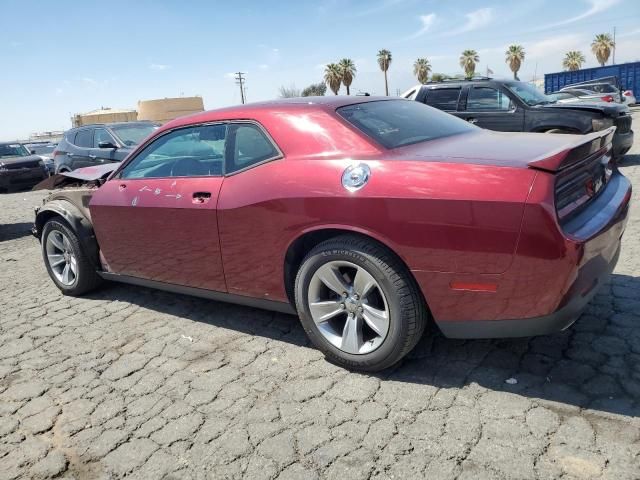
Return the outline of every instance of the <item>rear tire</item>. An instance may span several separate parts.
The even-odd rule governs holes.
[[[58,219],[51,219],[44,224],[41,240],[41,245],[44,262],[50,277],[64,295],[76,296],[81,295],[97,288],[103,281],[87,257],[75,233],[62,221]]]
[[[413,349],[423,334],[428,318],[425,302],[415,281],[403,263],[387,248],[372,241],[357,236],[345,235],[322,242],[310,251],[303,261],[297,275],[295,283],[295,303],[304,329],[315,346],[331,361],[346,368],[364,371],[379,371],[394,365]]]

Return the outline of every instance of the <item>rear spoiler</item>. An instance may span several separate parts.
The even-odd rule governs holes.
[[[607,129],[582,136],[579,141],[568,142],[567,145],[548,154],[528,162],[528,167],[553,173],[568,168],[586,158],[591,156],[600,151],[603,153],[611,149],[613,138],[616,127],[612,126]]]

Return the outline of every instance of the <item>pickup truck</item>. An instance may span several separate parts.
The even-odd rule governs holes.
[[[628,107],[619,103],[577,104],[565,104],[557,103],[553,96],[547,96],[530,84],[518,81],[481,78],[468,80],[450,80],[417,85],[404,93],[403,97],[420,102],[447,112],[487,129],[510,132],[535,132],[585,134],[606,129],[612,126],[616,127],[613,143],[614,157],[620,158],[633,146],[632,118]]]

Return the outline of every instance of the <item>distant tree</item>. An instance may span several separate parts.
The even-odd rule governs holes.
[[[433,73],[431,77],[431,81],[436,82],[441,82],[447,79],[448,77],[447,75],[440,73]]]
[[[428,75],[431,70],[431,65],[427,58],[419,58],[414,62],[413,71],[414,75],[415,75],[420,83],[423,84],[427,83],[428,79]]]
[[[612,50],[616,46],[610,34],[605,33],[603,34],[597,34],[594,39],[591,45],[592,52],[593,52],[601,66],[604,66],[608,60]]]
[[[292,83],[289,87],[283,86],[279,87],[279,92],[280,98],[291,98],[300,97],[301,95],[301,91],[293,84]]]
[[[378,52],[377,57],[378,64],[380,68],[384,73],[385,85],[385,93],[387,97],[389,94],[387,72],[389,67],[392,60],[392,55],[390,51],[385,49],[383,49]]]
[[[350,86],[354,78],[357,71],[355,64],[352,60],[348,58],[344,58],[337,64],[340,66],[342,73],[342,84],[346,87],[347,95],[350,95]]]
[[[579,70],[582,66],[582,64],[586,61],[585,57],[583,53],[579,51],[571,51],[567,52],[563,61],[563,66],[566,70],[571,71]]]
[[[342,70],[339,64],[333,63],[329,63],[325,68],[324,78],[325,82],[333,92],[337,96],[342,82]]]
[[[302,90],[301,95],[302,97],[313,96],[324,96],[326,92],[327,88],[326,84],[323,82],[321,82],[316,84],[312,84]]]
[[[476,65],[479,61],[479,57],[478,53],[474,50],[464,50],[461,55],[459,62],[465,73],[465,78],[472,78],[475,72]]]
[[[525,53],[524,48],[520,45],[513,44],[509,46],[505,53],[505,61],[509,66],[514,76],[514,80],[519,80],[517,73],[520,69],[525,57]]]

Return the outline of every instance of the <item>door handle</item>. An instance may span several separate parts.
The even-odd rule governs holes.
[[[96,155],[88,155],[89,158],[94,160],[98,157]]]
[[[475,124],[478,122],[478,119],[474,118],[470,118],[466,121],[468,121],[468,123]]]
[[[68,152],[67,155],[68,157],[72,157],[75,155],[72,153]]]
[[[211,196],[211,192],[194,192],[192,198],[192,202],[195,204],[201,204],[206,203],[210,200]]]

